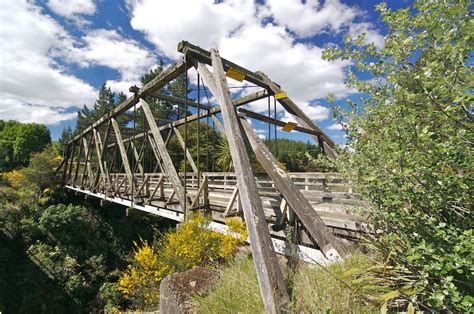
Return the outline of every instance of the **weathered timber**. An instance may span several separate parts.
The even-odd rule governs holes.
[[[267,123],[273,124],[282,127],[286,125],[286,122],[279,120],[266,116],[241,108],[239,108],[238,111],[248,117],[251,118]],[[297,126],[293,129],[296,131],[300,131],[300,132],[312,135],[320,135],[321,133],[312,129]]]
[[[155,92],[156,93],[151,93],[150,96],[157,99],[185,105],[184,104],[185,102],[185,99],[177,97]],[[191,107],[203,109],[208,110],[212,108],[211,106],[204,104],[197,104],[199,103],[193,101],[187,100],[187,105]]]
[[[83,144],[84,150],[86,157],[85,161],[86,165],[85,166],[87,170],[89,184],[92,185],[93,185],[94,176],[93,175],[90,159],[92,150],[89,149],[89,145],[87,140],[86,137],[83,137]],[[93,135],[91,132],[91,141],[94,141]]]
[[[195,163],[189,150],[186,146],[185,143],[184,139],[182,137],[180,132],[178,128],[173,128],[173,130],[177,138],[180,145],[185,153],[186,158],[190,164],[190,165],[194,172],[198,172],[198,169]]]
[[[93,133],[95,138],[96,153],[97,155],[100,172],[105,181],[105,189],[106,191],[111,187],[110,184],[111,181],[105,166],[104,166],[103,162],[103,158],[104,148],[101,144],[100,136],[99,131],[98,133],[96,129],[93,129]],[[95,182],[94,186],[95,185],[97,185],[100,177],[97,174]],[[108,129],[107,127],[105,142],[107,140],[108,132],[109,127]]]
[[[183,185],[175,168],[172,161],[162,137],[154,119],[150,108],[147,102],[143,99],[140,100],[141,105],[149,126],[152,132],[153,138],[159,155],[163,164],[163,169],[168,176],[172,184],[180,205],[184,208],[190,203],[186,194],[185,193]]]
[[[128,98],[113,110],[96,121],[90,126],[88,127],[69,141],[68,143],[79,139],[83,135],[88,133],[92,128],[96,128],[103,124],[111,117],[115,117],[125,112],[131,108],[138,103],[141,97],[145,97],[149,95],[159,89],[163,87],[168,83],[179,76],[186,70],[186,64],[183,56],[173,64],[158,74],[154,79],[138,90],[137,94],[132,97]]]
[[[78,175],[80,162],[82,151],[82,138],[78,141],[80,141],[79,150],[77,158],[74,176],[73,181],[75,185]],[[74,160],[74,154],[75,142],[73,142],[72,145],[72,149],[71,162],[69,172],[69,178],[71,177],[72,165]]]
[[[127,155],[127,154],[122,138],[120,130],[119,125],[115,118],[111,118],[112,127],[113,127],[116,139],[118,145],[121,158],[128,182],[129,182],[130,186],[136,185]]]
[[[288,97],[284,97],[276,100],[291,114],[294,115],[298,123],[307,128],[312,129],[316,131],[321,134],[314,137],[315,140],[331,159],[335,160],[336,156],[337,156],[334,150],[335,144],[330,137],[326,135],[298,106],[294,103],[292,99]],[[262,72],[257,72],[262,78],[265,83],[274,94],[282,93],[283,91],[280,87],[273,82]],[[326,142],[328,146],[324,146],[323,142]]]
[[[277,160],[259,137],[255,133],[250,125],[245,119],[241,119],[241,123],[253,150],[258,160],[269,176],[272,180],[276,188],[282,193],[284,197],[325,255],[330,260],[336,260],[345,256],[343,251],[333,234],[328,229],[323,221],[288,175],[279,165]]]
[[[141,148],[140,151],[140,155],[138,152],[135,146],[133,141],[131,141],[131,147],[133,151],[133,155],[135,159],[136,165],[137,166],[138,166],[139,171],[142,175],[144,173],[143,168],[140,162],[141,158],[140,158],[142,150]]]
[[[211,52],[204,49],[200,47],[194,45],[186,41],[181,41],[178,45],[178,51],[200,62],[210,65],[212,65]],[[224,71],[226,71],[230,68],[232,68],[244,73],[245,73],[245,80],[265,88],[267,89],[269,88],[260,76],[259,74],[251,71],[228,60],[221,58]]]
[[[206,111],[201,111],[198,115],[197,113],[189,116],[167,124],[159,127],[160,131],[168,130],[182,125],[187,122],[188,123],[204,118],[215,115],[221,112],[220,107],[212,107],[211,109]],[[239,107],[244,105],[264,98],[268,96],[268,92],[265,90],[261,90],[236,99],[233,103],[235,107]],[[151,130],[146,132],[138,134],[123,140],[125,143],[134,139],[138,139],[150,134],[151,134]],[[112,143],[108,145],[109,148],[113,147],[117,144]]]
[[[286,308],[289,301],[289,297],[284,283],[282,274],[275,253],[272,248],[272,243],[261,201],[257,191],[257,186],[252,171],[248,155],[245,146],[236,112],[231,99],[221,59],[217,51],[212,50],[211,53],[214,80],[216,89],[212,90],[211,86],[207,83],[221,107],[227,137],[229,144],[232,159],[237,178],[237,185],[239,189],[240,199],[244,212],[244,216],[248,231],[253,256],[255,262],[260,289],[266,310],[272,313],[278,313]],[[205,79],[205,71],[198,70],[199,74]]]

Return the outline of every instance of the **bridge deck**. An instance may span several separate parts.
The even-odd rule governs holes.
[[[290,177],[333,233],[340,237],[358,239],[361,233],[370,230],[363,217],[357,214],[358,209],[367,205],[343,180],[338,174],[330,173],[290,173]],[[137,182],[133,192],[135,196],[132,203],[132,187],[128,186],[125,173],[110,173],[112,188],[106,191],[103,179],[94,191],[72,185],[72,180],[67,184],[66,188],[115,203],[177,221],[183,221],[183,210],[174,196],[174,190],[166,175],[159,173],[136,174]],[[188,196],[195,200],[200,187],[202,187],[199,199],[191,210],[204,209],[211,213],[216,226],[224,224],[227,216],[242,215],[242,211],[239,207],[239,201],[236,189],[236,178],[234,173],[216,173],[204,172],[199,179],[196,173],[187,173],[186,185]],[[291,209],[285,213],[281,194],[275,189],[272,181],[265,175],[257,175],[258,193],[260,195],[271,235],[275,239],[285,240],[285,234],[282,225],[283,220],[291,217]],[[314,244],[305,233],[300,232],[300,244],[309,248],[314,248]],[[79,176],[75,182],[81,182],[83,178]],[[209,204],[204,204],[207,199]]]

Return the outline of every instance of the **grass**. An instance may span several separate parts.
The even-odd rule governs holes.
[[[291,271],[284,267],[284,274],[291,296],[291,301],[289,305],[289,313],[371,313],[380,312],[380,305],[366,300],[362,293],[364,285],[368,285],[363,274],[371,265],[367,257],[359,254],[355,254],[343,262],[333,264],[327,268],[332,273],[330,274],[319,266],[304,264],[300,264],[295,270]],[[264,313],[264,307],[262,302],[255,271],[255,267],[252,259],[241,259],[235,261],[226,267],[222,269],[220,283],[206,295],[195,299],[197,313]],[[351,284],[350,288],[340,281]],[[353,282],[358,284],[352,285]]]

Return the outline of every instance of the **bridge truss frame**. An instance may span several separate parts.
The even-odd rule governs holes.
[[[283,127],[288,123],[239,107],[272,95],[285,110],[295,118],[297,124],[291,126],[294,130],[311,135],[329,158],[336,159],[335,144],[288,96],[281,88],[263,73],[251,71],[220,57],[218,51],[213,49],[208,51],[184,41],[178,44],[178,51],[184,55],[141,88],[131,87],[134,96],[127,99],[113,110],[93,123],[67,142],[61,166],[66,187],[81,192],[87,191],[91,195],[105,199],[127,199],[123,205],[147,211],[147,204],[159,198],[164,201],[159,214],[172,219],[176,212],[181,212],[184,221],[190,211],[207,207],[207,178],[200,179],[198,167],[186,147],[186,137],[181,137],[178,127],[210,116],[227,139],[237,179],[237,189],[239,206],[243,212],[262,296],[266,310],[274,314],[284,309],[289,299],[273,246],[254,175],[251,168],[245,144],[248,141],[258,160],[284,199],[285,203],[294,213],[328,260],[344,259],[344,250],[316,212],[277,161],[275,157],[251,127],[246,117]],[[212,107],[188,100],[161,94],[158,91],[190,69],[194,69],[220,105]],[[167,145],[172,134],[177,137],[193,170],[198,173],[199,182],[196,195],[192,198],[187,191],[187,184],[174,166]],[[198,112],[159,126],[145,97],[150,97],[198,108]],[[131,109],[141,110],[149,130],[124,138],[120,129],[119,117]],[[144,172],[142,164],[144,152],[147,145],[152,149],[155,160],[155,167],[162,175],[153,192],[148,188],[150,177]],[[263,89],[232,100],[226,76],[252,83]],[[110,173],[111,164],[118,163],[105,157],[113,150],[118,150],[120,168],[125,172],[124,180],[119,180]],[[173,193],[167,200],[163,200],[163,188],[165,179],[173,187]],[[136,139],[142,139],[141,147],[134,145]],[[220,112],[224,124],[216,117]],[[175,212],[169,212],[168,208],[173,208]],[[118,193],[122,188],[126,192]],[[82,174],[78,173],[82,166]]]

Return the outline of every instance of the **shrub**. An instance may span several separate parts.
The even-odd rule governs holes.
[[[25,177],[23,172],[18,170],[12,170],[12,171],[4,173],[3,174],[4,179],[6,180],[11,187],[15,188],[19,188],[23,185]]]
[[[351,112],[344,112],[339,108],[334,112],[341,123],[346,123],[348,142],[340,160],[345,172],[355,180],[359,192],[374,204],[371,215],[377,228],[384,231],[373,241],[373,245],[382,255],[387,264],[386,277],[391,279],[394,290],[392,295],[414,302],[415,307],[425,310],[469,311],[473,306],[474,238],[472,233],[473,223],[473,137],[472,52],[473,42],[471,1],[415,1],[413,7],[392,11],[384,4],[376,6],[389,29],[383,48],[378,49],[372,44],[366,45],[363,34],[354,40],[347,38],[344,47],[327,49],[324,54],[329,59],[350,59],[364,76],[360,80],[353,72],[349,75],[348,86],[363,93],[359,104],[348,101]]]
[[[183,272],[197,266],[205,266],[228,260],[232,257],[236,247],[246,239],[247,233],[244,223],[236,218],[228,220],[231,233],[238,234],[238,239],[230,234],[224,235],[206,228],[209,221],[201,214],[197,214],[188,221],[181,224],[175,232],[169,232],[163,235],[154,246],[145,241],[140,245],[136,244],[132,262],[120,276],[118,289],[131,301],[136,308],[143,310],[155,307],[159,301],[159,284],[167,275],[177,272]]]

